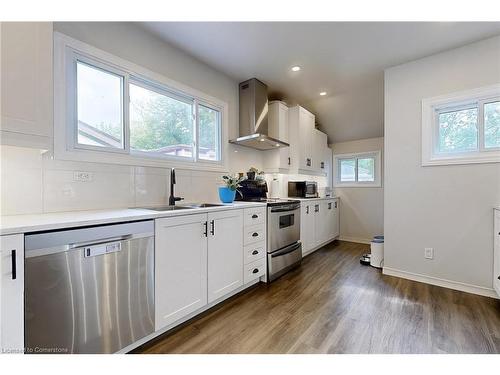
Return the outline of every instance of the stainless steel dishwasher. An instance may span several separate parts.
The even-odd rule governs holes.
[[[29,234],[25,236],[25,344],[27,353],[113,353],[154,332],[154,221],[144,221]]]

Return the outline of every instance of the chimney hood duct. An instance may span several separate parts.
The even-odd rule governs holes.
[[[228,142],[260,150],[267,150],[290,146],[289,144],[269,136],[268,129],[268,109],[267,86],[256,78],[252,78],[239,84],[239,137]]]

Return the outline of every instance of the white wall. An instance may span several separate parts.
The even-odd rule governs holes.
[[[166,203],[168,197],[169,177],[168,162],[163,169],[54,160],[51,151],[42,154],[41,150],[9,146],[1,146],[0,214],[4,215],[137,206]],[[164,42],[133,23],[54,23],[54,30],[58,31],[116,55],[227,102],[229,106],[229,139],[238,135],[238,82],[215,70]],[[178,170],[176,191],[177,195],[185,197],[186,201],[218,201],[217,188],[221,180],[221,172]],[[246,148],[227,144],[228,172],[246,171],[251,165],[263,169],[263,153]],[[92,182],[73,182],[74,171],[86,171],[94,173]]]
[[[496,37],[388,69],[385,73],[385,179],[384,183],[385,272],[402,271],[404,276],[418,279],[423,276],[426,281],[446,285],[446,280],[453,282],[448,286],[489,294],[492,287],[493,247],[493,219],[492,208],[500,203],[500,163],[487,164],[421,167],[421,99],[493,84],[500,82],[500,37]],[[424,259],[424,247],[433,247],[435,252],[433,260]]]
[[[340,196],[340,238],[343,240],[369,243],[374,235],[383,234],[384,228],[384,198],[383,187],[335,187],[335,195]],[[332,144],[333,154],[355,153],[360,152],[377,151],[381,151],[381,163],[383,163],[384,157],[383,149],[384,143],[384,137],[345,142]],[[383,167],[382,169],[382,178],[383,176]]]

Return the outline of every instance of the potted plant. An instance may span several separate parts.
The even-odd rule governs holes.
[[[222,203],[231,203],[234,201],[235,197],[237,191],[240,186],[240,182],[245,179],[243,178],[245,177],[226,175],[222,176],[225,186],[219,187],[219,197]]]

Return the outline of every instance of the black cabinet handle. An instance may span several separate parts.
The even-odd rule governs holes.
[[[256,267],[252,272],[253,274],[254,272],[254,274],[259,272],[259,271]]]
[[[256,251],[255,249],[252,253],[252,255],[257,255],[258,253],[257,249]]]
[[[288,165],[291,165],[291,159],[292,158],[288,157]]]
[[[337,208],[337,200],[335,203],[335,208]]]
[[[204,237],[208,237],[208,223],[206,220],[204,223],[204,233],[202,233],[206,236]]]
[[[253,214],[252,217],[254,219],[258,218],[258,215],[257,214]]]
[[[16,254],[16,250],[12,250],[11,253],[12,271],[12,278],[14,281],[17,277],[17,269]]]
[[[322,170],[323,168],[324,170],[324,162],[321,162],[320,166]]]
[[[256,233],[255,231],[252,235],[252,237],[257,237],[258,235],[257,231]]]
[[[306,214],[309,214],[309,206],[306,206]]]
[[[498,280],[500,280],[500,276],[498,276]]]
[[[332,203],[328,203],[328,209],[331,210],[332,208]]]
[[[211,220],[211,235],[214,235],[215,233],[215,225],[214,220]]]

